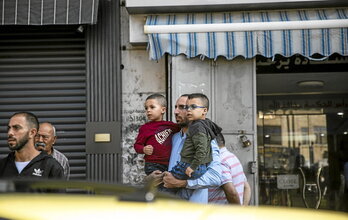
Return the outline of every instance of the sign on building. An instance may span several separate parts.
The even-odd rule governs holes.
[[[299,176],[297,175],[277,175],[277,188],[280,189],[295,189],[299,188]]]

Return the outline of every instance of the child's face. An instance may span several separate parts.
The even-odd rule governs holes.
[[[149,121],[162,121],[163,119],[163,114],[165,113],[166,109],[165,107],[161,106],[157,100],[155,99],[150,99],[145,102],[145,106],[144,106],[146,111],[146,115]]]
[[[206,107],[205,108],[201,100],[202,99],[196,98],[192,98],[194,99],[188,99],[187,102],[187,108],[188,106],[187,113],[187,117],[189,121],[192,121],[200,119],[205,119],[207,112],[208,111]]]

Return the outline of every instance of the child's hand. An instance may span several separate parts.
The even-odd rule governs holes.
[[[153,153],[153,149],[152,145],[146,145],[143,149],[144,154],[148,155],[152,155]]]
[[[189,167],[188,166],[185,172],[186,175],[190,177],[191,177],[191,174],[195,171],[193,170]]]

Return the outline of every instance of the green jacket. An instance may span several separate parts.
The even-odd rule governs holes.
[[[181,153],[181,161],[184,162],[189,163],[191,168],[195,170],[199,165],[209,163],[212,161],[212,155],[211,142],[222,129],[217,125],[209,119],[199,120],[194,121],[190,124],[187,132],[187,136],[183,147]]]

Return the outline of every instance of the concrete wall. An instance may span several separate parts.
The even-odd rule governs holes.
[[[129,44],[128,23],[129,23],[128,14],[123,6],[121,9],[121,45],[122,49],[121,56],[121,61],[124,68],[122,71],[122,147],[123,151],[122,155],[123,161],[123,182],[127,184],[137,185],[142,183],[145,175],[143,170],[144,164],[143,156],[136,153],[133,147],[138,131],[139,126],[145,123],[146,119],[144,107],[144,101],[149,94],[156,93],[160,93],[165,95],[166,89],[166,80],[164,59],[158,62],[150,61],[145,46],[133,46]]]
[[[156,63],[147,59],[148,53],[144,50],[127,50],[122,53],[124,69],[122,75],[123,79],[122,80],[123,87],[122,96],[122,110],[123,114],[122,119],[123,119],[122,124],[123,164],[123,182],[126,183],[137,184],[141,183],[144,176],[145,175],[143,171],[144,164],[143,155],[138,155],[134,150],[133,145],[138,132],[138,127],[146,122],[146,118],[144,108],[144,102],[147,96],[153,93],[161,93],[165,95],[165,74],[163,61],[158,63]]]
[[[252,188],[252,204],[258,204],[257,168],[254,173],[250,173],[249,162],[256,161],[257,155],[256,126],[256,73],[254,60],[241,58],[235,59],[231,62],[224,59],[219,59],[215,62],[211,60],[188,59],[184,56],[172,57],[171,81],[172,89],[172,100],[174,101],[183,93],[201,92],[207,95],[210,100],[210,109],[208,113],[208,118],[210,118],[222,127],[226,142],[226,147],[237,156],[243,165],[244,171]],[[243,130],[244,134],[251,142],[251,146],[245,148],[240,140],[241,135],[240,130]]]

